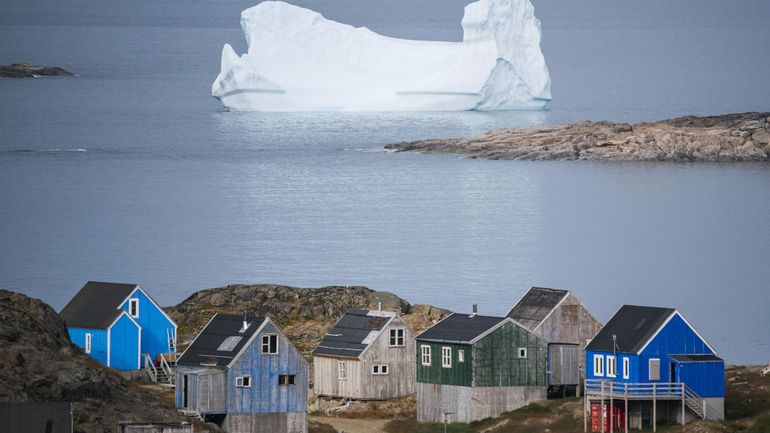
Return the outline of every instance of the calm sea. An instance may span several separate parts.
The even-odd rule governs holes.
[[[177,303],[195,290],[238,282],[269,282],[303,286],[359,284],[396,293],[411,301],[466,311],[476,302],[484,314],[503,314],[531,284],[572,289],[604,321],[624,302],[678,307],[729,362],[757,363],[770,361],[770,229],[770,166],[763,164],[638,164],[477,161],[452,157],[384,153],[381,146],[394,141],[475,134],[495,127],[533,125],[585,119],[651,120],[687,114],[709,114],[770,109],[770,8],[764,0],[730,1],[699,0],[630,2],[605,0],[535,1],[536,13],[543,23],[543,50],[552,76],[554,99],[549,110],[538,112],[488,113],[249,114],[225,112],[209,94],[225,41],[241,52],[246,48],[239,26],[239,12],[251,4],[240,0],[131,0],[5,0],[0,3],[0,63],[24,61],[63,66],[81,75],[74,79],[0,80],[0,287],[21,291],[61,308],[87,279],[140,282],[163,304]],[[460,40],[463,0],[317,0],[300,2],[333,18],[397,37]]]

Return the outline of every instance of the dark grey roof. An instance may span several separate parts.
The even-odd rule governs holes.
[[[243,326],[244,315],[217,314],[198,335],[193,342],[178,360],[178,364],[187,365],[226,366],[232,361],[266,319],[262,317],[246,316],[246,321],[249,325],[245,332],[240,332]],[[228,340],[228,337],[236,337]]]
[[[669,357],[677,361],[682,363],[697,362],[720,362],[724,360],[713,354],[685,354],[683,355],[669,355]]]
[[[120,313],[118,308],[128,295],[136,288],[137,284],[130,284],[88,281],[60,312],[68,327],[106,329]]]
[[[460,343],[469,343],[506,319],[505,317],[483,316],[477,315],[471,318],[468,314],[454,313],[423,332],[416,339],[426,341],[453,342]]]
[[[613,335],[617,336],[617,351],[625,353],[637,353],[656,332],[663,323],[674,313],[676,309],[643,306],[623,305],[591,341],[586,347],[586,350],[603,351],[613,351]]]
[[[356,358],[375,340],[379,333],[396,314],[389,312],[351,309],[347,311],[327,334],[319,345],[312,352],[317,355],[327,355],[337,357],[345,357]]]
[[[565,290],[536,287],[532,287],[509,312],[506,316],[513,319],[531,330],[537,327],[541,322],[559,303],[569,292]]]

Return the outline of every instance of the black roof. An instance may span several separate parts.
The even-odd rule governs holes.
[[[625,353],[637,353],[657,331],[660,327],[676,310],[671,308],[650,307],[644,306],[623,305],[591,341],[586,347],[586,350],[601,351],[613,351],[613,341],[612,336],[616,335],[617,351]]]
[[[713,354],[685,354],[683,355],[669,355],[669,357],[681,363],[698,362],[720,362],[724,360]]]
[[[216,314],[177,361],[180,365],[226,366],[230,363],[259,328],[266,319],[262,317],[246,316],[245,320],[249,325],[244,332],[240,332],[243,327],[244,315]]]
[[[320,344],[313,350],[313,354],[340,357],[357,358],[376,338],[385,326],[395,317],[395,313],[389,312],[351,309],[346,312],[326,335]]]
[[[537,327],[542,321],[559,303],[569,292],[565,290],[536,287],[531,287],[527,293],[521,299],[509,312],[506,316],[513,319],[531,330]]]
[[[423,332],[417,336],[417,340],[431,341],[465,343],[469,343],[497,325],[501,322],[507,320],[505,317],[483,316],[478,315],[471,317],[467,314],[454,313]]]
[[[88,281],[60,312],[68,327],[83,328],[106,329],[121,312],[118,307],[137,286],[136,284],[130,284]]]

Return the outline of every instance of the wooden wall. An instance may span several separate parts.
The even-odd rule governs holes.
[[[314,394],[321,396],[344,397],[359,399],[363,399],[361,379],[361,362],[355,358],[335,358],[317,355],[314,358]],[[347,378],[341,381],[338,376],[338,361],[345,361],[347,365]]]
[[[473,348],[469,345],[421,341],[417,341],[416,354],[417,381],[423,383],[442,384],[464,386],[471,386],[473,377]],[[450,347],[452,356],[452,366],[449,368],[442,367],[442,347]],[[428,345],[431,349],[431,366],[422,365],[421,347]],[[459,363],[458,354],[461,349],[464,353],[464,363]]]
[[[519,325],[508,322],[478,341],[473,347],[473,387],[495,387],[546,386],[546,370],[547,346],[545,341]],[[518,348],[527,348],[527,358],[518,358]]]
[[[568,344],[558,344],[554,343],[548,345],[548,371],[550,371],[548,378],[548,385],[574,385],[580,383],[580,378],[578,368],[582,351],[578,345]]]
[[[225,371],[218,371],[206,370],[197,374],[197,391],[196,396],[198,413],[222,414],[226,412],[227,390],[227,376]]]
[[[469,422],[486,418],[498,416],[502,413],[522,407],[534,401],[546,399],[546,387],[471,387],[417,383],[417,421],[422,422],[443,422],[444,412],[453,412],[449,417],[449,422]]]
[[[222,426],[224,431],[234,433],[307,433],[308,427],[307,413],[298,413],[261,413],[239,414],[228,414],[225,418]]]

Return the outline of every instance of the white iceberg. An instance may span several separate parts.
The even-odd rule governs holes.
[[[326,19],[319,13],[278,1],[266,1],[242,12],[241,24],[247,40],[248,52],[239,57],[228,43],[223,48],[220,73],[212,85],[212,94],[230,110],[247,111],[431,111],[538,109],[543,107],[551,99],[549,74],[540,47],[540,23],[529,0],[480,0],[466,6],[462,23],[464,34],[462,42],[419,41],[386,37],[364,28],[357,28]]]

